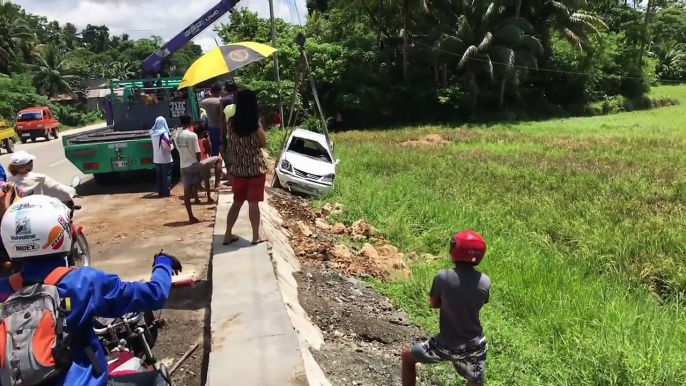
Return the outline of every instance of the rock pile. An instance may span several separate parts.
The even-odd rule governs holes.
[[[342,204],[325,204],[320,211],[313,211],[305,200],[291,195],[284,191],[274,190],[271,194],[271,204],[278,209],[284,219],[283,227],[287,229],[290,236],[293,249],[299,258],[319,261],[331,268],[339,269],[346,273],[361,276],[371,276],[384,279],[392,279],[400,276],[407,277],[411,274],[406,262],[406,256],[386,241],[377,229],[363,220],[357,220],[349,226],[339,222],[332,225],[327,221],[328,217],[342,213],[344,209]],[[362,248],[352,249],[345,244],[337,242],[336,238],[348,238],[355,242],[363,242]],[[410,258],[417,258],[414,253]]]

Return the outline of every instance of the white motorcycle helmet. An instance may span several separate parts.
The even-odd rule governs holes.
[[[69,254],[72,244],[72,237],[71,224],[69,220],[69,209],[60,201],[52,197],[41,195],[32,195],[21,199],[9,207],[2,218],[0,233],[4,246],[11,259],[25,259],[55,257],[64,257]]]

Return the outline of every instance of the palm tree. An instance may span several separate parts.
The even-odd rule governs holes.
[[[656,68],[656,75],[663,79],[681,79],[686,69],[686,47],[682,44],[671,41],[659,42],[655,44],[652,50],[655,57],[658,61]]]
[[[62,44],[68,51],[72,51],[78,48],[80,45],[79,31],[75,25],[71,23],[66,23],[61,31],[61,38]]]
[[[22,57],[22,53],[30,51],[30,46],[36,38],[26,21],[22,18],[19,7],[7,0],[0,0],[0,72],[9,74],[9,65],[16,57]]]
[[[46,45],[41,47],[39,54],[37,56],[37,64],[33,66],[34,73],[33,78],[33,83],[37,90],[41,93],[51,97],[64,93],[75,96],[71,86],[70,82],[77,78],[72,72],[69,62],[64,60],[61,54],[57,48],[51,45]]]
[[[442,25],[432,32],[435,37],[440,29],[441,35],[436,44],[442,60],[448,63],[455,62],[463,80],[468,84],[472,98],[472,108],[476,107],[479,90],[477,78],[484,75],[492,81],[498,81],[500,89],[500,108],[503,108],[505,91],[508,84],[516,91],[519,83],[527,77],[529,69],[538,69],[537,56],[543,55],[543,48],[540,41],[532,36],[533,27],[526,19],[519,17],[506,17],[495,4],[491,3],[484,10],[476,3],[466,9],[463,15],[459,17],[457,30]]]

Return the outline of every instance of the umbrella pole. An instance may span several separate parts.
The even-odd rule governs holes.
[[[281,118],[280,121],[281,121],[280,125],[283,130],[284,126],[284,120],[281,90],[280,78],[278,60],[278,50],[273,54],[275,70],[275,79],[277,83],[278,101],[278,105],[279,113]],[[274,9],[273,0],[269,0],[270,17],[271,25],[271,31],[272,43],[274,48],[278,49],[277,43],[276,32],[274,18]]]

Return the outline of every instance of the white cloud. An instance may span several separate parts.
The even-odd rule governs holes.
[[[128,33],[132,38],[141,38],[156,35],[168,40],[183,30],[200,17],[218,2],[218,0],[162,0],[153,2],[136,0],[13,0],[29,12],[44,16],[51,20],[57,20],[61,23],[71,22],[81,29],[88,24],[108,26],[112,34]],[[304,23],[307,12],[305,0],[274,0],[274,16],[294,24]],[[265,18],[269,18],[269,7],[268,0],[243,0],[238,3],[238,8],[247,8]],[[195,43],[207,50],[216,46],[215,39],[221,44],[222,43],[211,27],[193,39]],[[228,22],[228,14],[217,20],[221,22]]]

